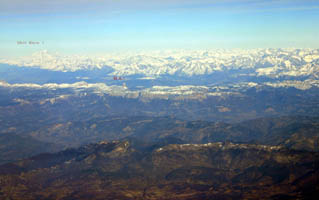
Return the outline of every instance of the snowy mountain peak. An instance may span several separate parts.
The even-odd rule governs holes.
[[[304,76],[316,74],[319,70],[319,51],[315,49],[259,49],[245,50],[236,49],[232,50],[189,51],[182,50],[178,51],[164,51],[118,54],[109,54],[101,56],[80,56],[76,55],[70,56],[64,56],[57,53],[52,53],[45,50],[35,53],[30,56],[14,60],[0,60],[0,62],[18,66],[35,67],[56,71],[70,71],[99,69],[105,66],[113,68],[112,75],[133,75],[138,74],[148,76],[171,75],[185,76],[202,75],[208,75],[220,71],[225,71],[238,70],[244,73],[251,73],[257,76]]]

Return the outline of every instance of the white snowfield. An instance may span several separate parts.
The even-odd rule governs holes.
[[[151,99],[156,98],[165,99],[172,98],[176,99],[183,98],[197,99],[206,98],[209,96],[242,96],[241,91],[242,92],[250,88],[271,87],[276,88],[288,88],[293,87],[301,90],[305,90],[309,89],[313,87],[319,88],[319,80],[308,79],[304,81],[295,81],[286,80],[288,81],[267,82],[263,83],[247,82],[243,82],[235,84],[219,86],[197,86],[191,85],[169,86],[154,86],[149,88],[145,88],[138,90],[129,90],[126,86],[108,85],[104,83],[87,83],[83,81],[70,84],[66,83],[60,84],[53,83],[45,84],[32,84],[28,83],[18,84],[10,84],[4,81],[0,81],[0,87],[18,88],[41,89],[46,89],[53,90],[63,88],[67,88],[71,89],[75,91],[84,91],[90,90],[99,95],[103,95],[105,94],[113,96],[120,96],[128,98],[147,98]]]
[[[319,49],[254,49],[248,50],[238,49],[226,50],[218,49],[216,50],[199,50],[193,51],[179,50],[175,50],[148,52],[108,54],[96,56],[84,56],[76,55],[68,56],[46,51],[37,52],[28,57],[24,57],[12,60],[6,59],[0,59],[0,63],[28,67],[34,67],[56,71],[61,71],[65,72],[70,71],[98,69],[105,67],[110,67],[114,70],[111,75],[116,75],[123,76],[139,74],[150,78],[162,75],[177,75],[181,76],[204,75],[210,74],[217,71],[236,70],[247,70],[251,75],[260,76],[270,76],[274,77],[283,76],[299,76],[312,75],[318,78],[319,74]]]

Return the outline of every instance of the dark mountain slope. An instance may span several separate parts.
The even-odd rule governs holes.
[[[115,141],[89,145],[76,149],[71,149],[54,154],[43,154],[18,162],[0,166],[0,199],[19,199],[284,199],[311,199],[315,193],[318,197],[319,163],[319,157],[318,153],[295,151],[275,146],[270,146],[224,143],[211,143],[198,145],[194,144],[172,144],[151,150],[138,150],[137,145],[133,146],[127,141],[121,142]]]
[[[26,135],[27,136],[21,136],[14,133],[6,133],[4,134],[0,134],[0,164],[11,162],[15,161],[19,159],[28,157],[41,153],[58,151],[62,147],[55,144],[50,143],[46,142],[42,142],[31,137]]]
[[[17,127],[11,127],[2,133],[0,133],[0,152],[2,163],[28,157],[39,153],[56,151],[71,147],[78,147],[84,144],[93,143],[105,140],[117,140],[122,139],[137,140],[147,144],[152,143],[160,144],[191,143],[198,144],[212,142],[228,142],[273,145],[281,145],[291,149],[313,151],[319,151],[319,118],[313,117],[295,116],[272,118],[264,118],[232,124],[217,122],[195,121],[185,121],[177,119],[173,117],[146,117],[138,116],[136,117],[120,117],[92,118],[88,120],[80,121],[71,121],[47,124],[26,133],[22,133],[16,130],[22,129],[23,123]],[[35,126],[40,126],[36,123]]]

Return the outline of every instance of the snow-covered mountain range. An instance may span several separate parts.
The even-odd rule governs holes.
[[[70,84],[66,83],[60,84],[52,83],[40,85],[41,84],[32,84],[28,83],[20,84],[10,84],[0,80],[0,87],[14,88],[45,89],[51,90],[62,89],[70,89],[81,92],[91,92],[102,95],[106,94],[112,96],[120,96],[128,98],[149,98],[151,99],[156,98],[165,99],[170,98],[177,99],[181,98],[196,99],[201,99],[210,96],[241,96],[242,92],[252,88],[258,89],[269,88],[295,88],[301,90],[307,90],[313,87],[315,88],[319,88],[319,80],[306,80],[304,81],[293,81],[271,82],[267,82],[260,84],[253,82],[243,82],[235,84],[224,85],[206,86],[185,85],[173,86],[153,86],[149,88],[143,88],[136,90],[131,90],[124,85],[123,86],[113,85],[107,85],[104,83],[88,83],[83,81]]]
[[[191,76],[196,75],[208,75],[217,72],[236,70],[241,72],[237,75],[264,76],[274,77],[287,76],[313,76],[315,79],[319,77],[319,49],[257,49],[245,50],[241,49],[221,50],[207,50],[209,51],[199,50],[195,51],[177,50],[149,52],[108,54],[100,56],[78,56],[80,55],[66,56],[55,53],[50,53],[46,51],[37,52],[28,57],[24,57],[17,59],[0,59],[0,63],[26,67],[33,67],[55,71],[72,72],[82,70],[101,69],[105,67],[113,68],[110,75],[128,76],[131,75],[142,75],[146,77],[155,77],[163,75]]]

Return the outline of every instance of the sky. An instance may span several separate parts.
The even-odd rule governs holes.
[[[97,54],[107,52],[145,50],[181,49],[259,48],[319,48],[319,0],[156,0],[28,0],[0,0],[0,58],[4,58],[28,55],[36,51],[47,50],[64,54]]]

